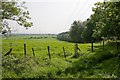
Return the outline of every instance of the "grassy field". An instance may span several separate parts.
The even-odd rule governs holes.
[[[79,51],[79,57],[77,58],[73,58],[74,52],[74,43],[65,42],[63,41],[59,41],[54,37],[56,37],[55,34],[52,38],[50,35],[45,36],[44,34],[44,37],[39,35],[39,36],[32,35],[30,36],[26,35],[28,36],[14,36],[7,38],[9,39],[3,38],[2,41],[2,58],[3,56],[2,62],[2,66],[3,66],[2,70],[2,74],[3,78],[116,78],[120,77],[120,71],[119,69],[120,65],[118,64],[120,61],[118,57],[117,59],[117,55],[120,54],[120,51],[117,51],[116,46],[117,45],[113,42],[107,43],[107,40],[106,42],[104,51],[102,48],[102,43],[94,43],[94,52],[91,52],[91,44],[89,43],[83,44],[79,44],[79,49],[80,47],[81,51]],[[11,55],[5,56],[4,56],[6,52],[8,52],[10,48],[13,48]],[[47,46],[50,46],[51,59],[49,59],[48,55]],[[24,54],[24,44],[26,44],[27,48],[27,54],[25,58]],[[62,49],[64,46],[67,57],[66,59],[64,58],[63,49]],[[32,53],[32,48],[34,48],[35,56],[35,58]]]

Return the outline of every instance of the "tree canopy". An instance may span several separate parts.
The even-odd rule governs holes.
[[[25,27],[26,28],[30,27],[34,24],[30,21],[31,18],[29,14],[29,10],[28,12],[26,5],[25,7],[25,2],[19,2],[15,0],[8,0],[4,1],[0,1],[1,9],[0,10],[2,17],[1,18],[1,22],[2,26],[0,27],[1,31],[0,29],[1,32],[4,28],[8,30],[6,31],[10,30],[10,27],[8,23],[8,20],[12,20],[15,21],[20,25]]]
[[[82,33],[82,37],[84,42],[91,42],[93,37],[92,37],[94,26],[95,28],[95,25],[91,19],[87,19],[85,22],[85,28]]]
[[[71,26],[70,30],[70,34],[69,34],[73,42],[78,43],[78,42],[82,42],[82,38],[81,35],[84,29],[84,26],[82,22],[80,21],[74,21],[72,25]]]
[[[92,16],[94,17],[93,20],[95,22],[96,26],[94,30],[93,36],[95,37],[99,35],[99,36],[104,37],[109,37],[107,38],[112,37],[120,37],[120,4],[119,6],[120,2],[120,1],[118,2],[105,2],[99,3],[101,2],[96,3],[94,9],[93,7],[94,14]]]

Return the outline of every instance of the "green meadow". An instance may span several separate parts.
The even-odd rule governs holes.
[[[103,49],[102,42],[94,43],[94,50],[92,53],[91,48],[91,43],[84,43],[78,44],[78,45],[81,50],[82,51],[78,51],[79,55],[78,59],[73,57],[74,53],[74,45],[76,44],[72,43],[63,41],[60,41],[56,39],[56,35],[36,35],[27,35],[17,36],[13,35],[15,36],[11,36],[7,39],[8,38],[2,38],[2,77],[5,78],[116,78],[120,77],[120,68],[119,70],[120,65],[119,63],[120,61],[118,57],[118,54],[120,54],[120,50],[117,50],[116,47],[116,43],[113,41],[105,41],[105,47],[103,51]],[[50,51],[51,59],[49,59],[47,46],[50,46]],[[12,52],[9,55],[5,56],[4,55],[8,52],[10,48],[12,48]],[[26,44],[26,57],[24,54],[24,44]],[[64,46],[65,50],[66,58],[64,56],[63,48]],[[32,47],[34,50],[35,56],[33,56]]]

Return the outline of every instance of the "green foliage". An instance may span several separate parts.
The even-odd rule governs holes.
[[[102,49],[102,45],[99,43],[95,43],[94,46],[94,52],[91,52],[91,45],[90,43],[84,44],[78,44],[78,45],[81,50],[81,52],[79,52],[79,56],[80,55],[77,59],[71,57],[74,55],[74,43],[70,43],[62,41],[59,41],[54,38],[50,38],[34,39],[27,39],[27,37],[29,38],[30,36],[34,37],[39,35],[20,35],[20,38],[17,34],[17,36],[13,35],[15,36],[12,36],[8,39],[7,40],[3,38],[2,46],[3,45],[4,45],[2,49],[2,73],[3,71],[2,76],[4,78],[116,78],[120,75],[118,73],[119,71],[119,58],[117,58],[118,54],[119,54],[115,47],[117,47],[116,46],[115,42],[111,41],[109,43],[105,42],[105,50]],[[27,47],[27,53],[26,58],[24,57],[23,46],[24,43],[26,43]],[[8,56],[3,56],[9,49],[11,46],[13,49],[12,53]],[[51,58],[51,60],[49,60],[48,55],[47,48],[48,44],[50,46]],[[65,50],[67,58],[65,60],[62,48],[64,45],[65,49]],[[35,52],[35,59],[34,56],[32,54],[32,48],[34,48]],[[49,37],[51,35],[45,35]]]
[[[87,19],[86,24],[85,22],[86,27],[83,32],[82,35],[83,41],[86,42],[91,42],[93,38],[92,36],[94,27],[95,27],[95,25],[92,21],[91,19]]]
[[[5,1],[0,1],[0,4],[2,7],[0,11],[2,15],[1,19],[2,25],[3,23],[2,29],[5,29],[10,30],[10,27],[7,21],[7,20],[11,20],[15,21],[20,25],[25,27],[26,28],[30,27],[34,24],[31,22],[30,23],[30,19],[31,19],[29,15],[29,11],[27,11],[25,4],[25,2],[19,2],[15,0],[7,0]]]
[[[85,20],[87,21],[82,22],[78,21],[74,21],[72,25],[71,26],[70,31],[68,36],[68,32],[64,33],[58,35],[59,38],[57,39],[63,39],[61,40],[76,42],[76,43],[83,42],[87,42],[98,41],[102,40],[102,37],[108,37],[106,38],[115,37],[119,37],[119,19],[118,21],[119,14],[118,10],[119,6],[118,3],[120,2],[111,3],[113,2],[104,2],[106,3],[101,2],[97,2],[95,5],[95,7],[93,9],[94,14],[91,15],[90,19]],[[116,13],[115,14],[115,15],[112,14]],[[115,11],[114,13],[112,12]]]
[[[82,39],[81,35],[84,29],[84,26],[82,22],[78,21],[74,21],[72,25],[71,26],[70,30],[70,34],[69,34],[73,42],[77,43],[82,42],[83,42]]]
[[[120,17],[120,9],[119,11],[120,5],[117,4],[120,4],[120,1],[117,2],[106,2],[102,3],[104,2],[99,3],[101,2],[96,3],[94,8],[93,9],[94,13],[95,12],[92,16],[94,17],[92,18],[96,25],[96,26],[94,30],[93,36],[95,37],[99,36],[104,37],[120,37],[120,32],[119,34],[120,30],[120,25],[119,21]]]
[[[79,57],[79,59],[73,62],[72,66],[67,68],[65,72],[67,74],[75,75],[73,74],[80,74],[79,77],[83,78],[87,78],[85,77],[90,78],[115,78],[119,77],[119,62],[118,62],[120,59],[116,57],[120,54],[114,49],[114,46],[109,46],[109,44],[106,44],[106,49],[107,50],[103,51],[100,45],[99,47],[98,44],[94,44],[96,45],[93,47],[97,47],[95,48],[95,52],[89,52],[89,51],[81,57]],[[76,75],[77,78],[78,75]]]
[[[82,35],[84,41],[87,42],[91,42],[92,39],[93,41],[93,37],[95,41],[98,41],[102,40],[102,37],[105,37],[109,39],[112,37],[112,38],[116,38],[116,36],[118,40],[120,36],[120,25],[119,20],[120,18],[119,14],[120,16],[120,9],[119,11],[120,5],[118,5],[120,2],[120,1],[116,2],[111,2],[107,1],[109,2],[99,2],[95,3],[95,7],[93,7],[93,12],[95,13],[91,15],[90,19],[86,20],[86,27],[83,32]]]

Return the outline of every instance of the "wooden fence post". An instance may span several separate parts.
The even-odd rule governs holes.
[[[24,55],[26,58],[26,44],[24,44]]]
[[[51,59],[50,50],[50,46],[47,46],[48,50],[48,54],[50,60]]]
[[[66,58],[65,48],[63,46],[63,50],[64,56]]]
[[[34,48],[32,48],[33,55],[35,58]]]
[[[91,47],[93,53],[93,42],[92,40]]]
[[[77,58],[79,56],[78,51],[78,45],[79,44],[75,43],[74,50],[74,58]]]

